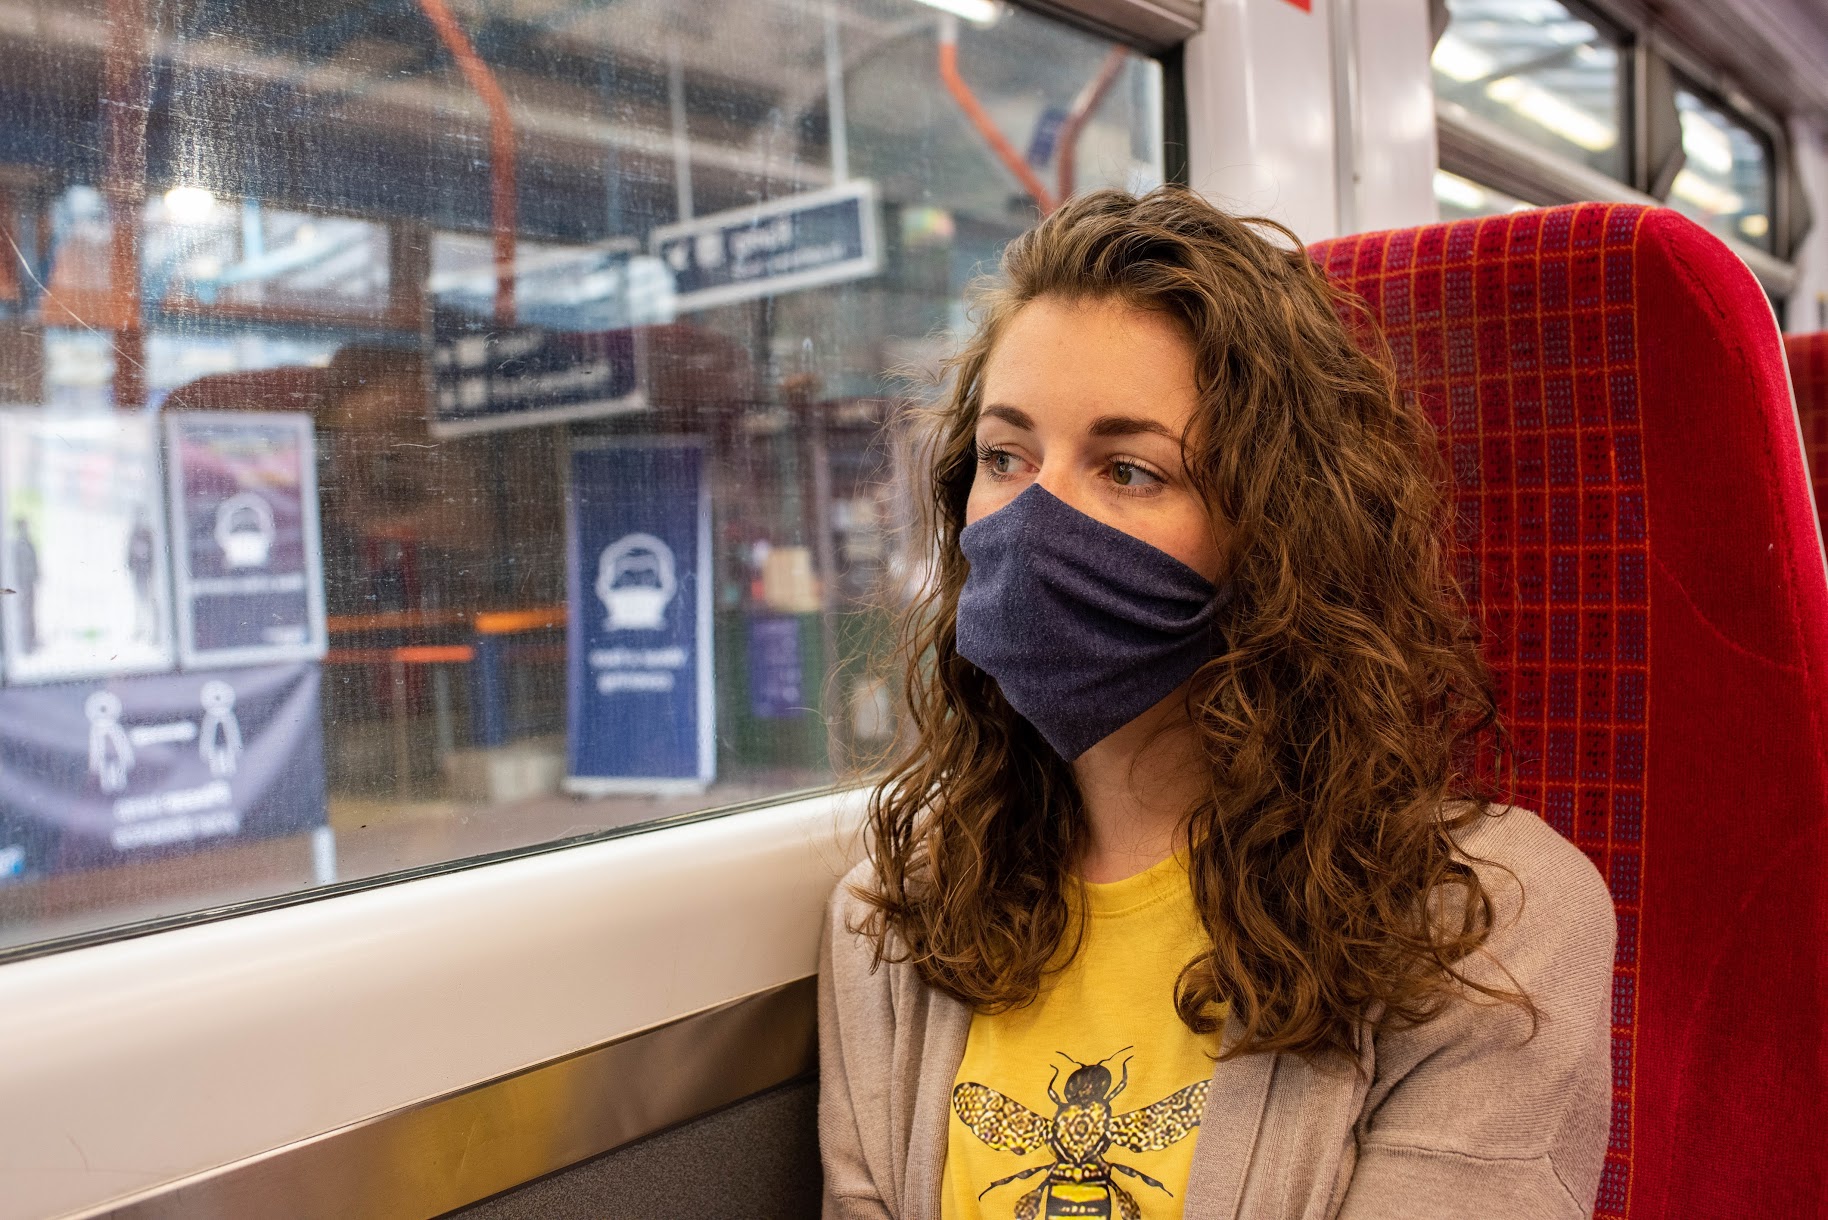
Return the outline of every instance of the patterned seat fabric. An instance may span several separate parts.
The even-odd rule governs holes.
[[[1613,1002],[1613,1123],[1595,1215],[1608,1218],[1818,1216],[1828,1193],[1828,643],[1828,589],[1775,326],[1756,280],[1721,243],[1673,211],[1584,204],[1321,242],[1311,252],[1332,278],[1365,298],[1388,335],[1401,379],[1437,422],[1456,486],[1458,570],[1483,622],[1515,754],[1518,804],[1533,808],[1587,853],[1609,881],[1620,922]]]
[[[1828,520],[1828,332],[1786,335],[1785,344],[1807,461],[1819,515]]]

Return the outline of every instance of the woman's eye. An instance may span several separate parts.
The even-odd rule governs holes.
[[[1141,488],[1162,482],[1156,475],[1136,464],[1119,460],[1111,464],[1111,479],[1118,487],[1131,488]]]
[[[1016,460],[1015,455],[1006,450],[979,445],[977,455],[979,464],[995,476],[1001,477],[1013,474]]]

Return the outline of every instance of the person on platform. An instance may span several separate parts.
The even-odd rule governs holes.
[[[156,541],[145,511],[136,512],[126,551],[126,564],[134,589],[135,620],[134,635],[136,639],[156,642],[158,635],[158,619],[155,589]]]
[[[18,601],[17,646],[22,653],[29,654],[39,651],[38,612],[40,576],[38,551],[32,536],[30,524],[23,516],[15,519],[12,546],[13,583]]]
[[[1287,229],[1226,214],[1179,187],[1136,196],[1104,190],[1071,199],[1007,248],[933,420],[927,587],[907,618],[903,680],[909,732],[869,797],[866,859],[835,889],[822,948],[820,1128],[826,1217],[966,1220],[974,1217],[1583,1218],[1591,1213],[1608,1139],[1613,909],[1604,882],[1584,855],[1531,812],[1495,806],[1481,780],[1497,757],[1493,692],[1446,555],[1448,510],[1431,427],[1398,385],[1365,312],[1334,291]]]

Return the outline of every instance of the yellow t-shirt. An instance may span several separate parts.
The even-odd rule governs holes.
[[[1172,999],[1181,968],[1208,948],[1182,860],[1173,858],[1119,882],[1084,886],[1088,925],[1078,953],[1062,972],[1046,976],[1036,1002],[1015,1011],[974,1015],[952,1096],[942,1194],[942,1220],[1044,1220],[1049,1217],[1092,1216],[1129,1220],[1179,1217],[1208,1085],[1219,1046],[1218,1035],[1197,1036],[1179,1019]]]

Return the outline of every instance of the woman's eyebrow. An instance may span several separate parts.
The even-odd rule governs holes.
[[[1095,437],[1105,438],[1141,434],[1156,434],[1178,444],[1182,438],[1178,432],[1155,420],[1131,416],[1110,415],[1100,417],[1091,424],[1089,431]]]
[[[1020,430],[1035,431],[1035,426],[1032,417],[1017,407],[1001,404],[986,406],[981,412],[981,418],[992,418],[1001,420]]]

